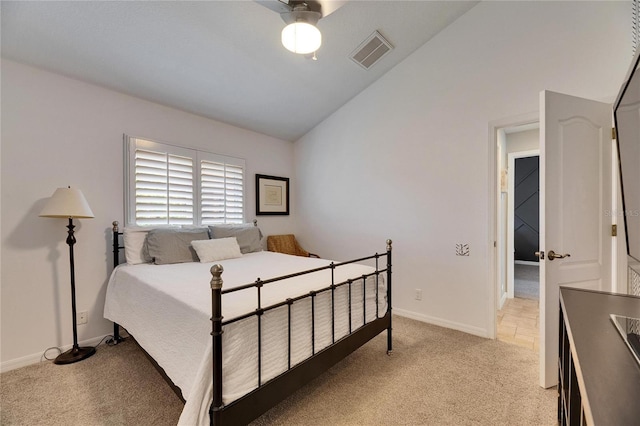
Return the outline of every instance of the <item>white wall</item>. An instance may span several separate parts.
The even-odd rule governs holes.
[[[508,157],[509,153],[534,150],[539,149],[539,129],[531,129],[533,130],[520,131],[506,134],[506,148],[505,157]]]
[[[489,122],[538,111],[538,92],[547,89],[593,99],[614,99],[631,59],[630,2],[482,2],[295,143],[297,210],[297,232],[305,247],[329,257],[345,258],[384,248],[385,237],[394,239],[394,312],[485,336],[493,335],[495,294],[491,263],[494,239],[491,195],[494,187],[488,136]],[[455,256],[455,243],[470,243],[470,257]],[[414,301],[414,288],[423,289],[422,301]]]
[[[65,243],[66,220],[37,217],[44,203],[57,187],[69,185],[82,189],[95,215],[93,220],[77,220],[75,254],[78,311],[89,310],[89,322],[78,329],[80,341],[111,333],[111,324],[102,318],[107,277],[111,270],[110,225],[113,220],[123,221],[123,133],[211,151],[246,159],[246,220],[255,218],[254,174],[259,173],[293,177],[293,147],[290,143],[145,101],[3,59],[1,68],[2,98],[2,161],[1,228],[2,232],[1,313],[2,368],[6,369],[38,360],[45,348],[72,344],[72,334],[68,247]],[[289,217],[259,217],[259,223],[265,234],[291,231],[295,209]]]

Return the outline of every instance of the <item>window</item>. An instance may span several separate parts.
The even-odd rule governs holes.
[[[244,222],[244,160],[125,136],[126,150],[126,208],[127,224],[147,226],[156,225],[184,225],[195,224],[240,223]]]
[[[135,223],[141,225],[176,224],[194,224],[194,215],[193,209],[194,205],[193,159],[186,156],[135,148],[134,153],[134,189]]]
[[[201,215],[201,224],[227,223],[242,223],[244,219],[244,161],[205,153],[199,153]]]

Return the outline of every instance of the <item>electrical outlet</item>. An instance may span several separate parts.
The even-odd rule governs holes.
[[[418,301],[422,300],[422,290],[420,289],[415,289],[415,300],[419,300]]]
[[[83,312],[78,312],[77,315],[76,323],[79,325],[83,324],[87,324],[88,320],[88,312],[86,311],[81,311]]]

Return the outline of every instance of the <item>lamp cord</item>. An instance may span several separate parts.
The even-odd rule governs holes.
[[[51,361],[55,360],[55,357],[51,358],[47,357],[47,353],[51,350],[57,350],[58,352],[57,356],[63,352],[60,347],[55,346],[45,349],[40,359],[40,362],[47,361]],[[114,346],[117,344],[114,339],[114,335],[105,335],[102,339],[98,344],[94,346],[94,349],[97,349],[100,345],[104,343],[108,346]],[[126,339],[127,336],[119,338],[121,341]]]

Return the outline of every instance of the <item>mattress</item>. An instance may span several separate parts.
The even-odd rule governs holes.
[[[104,313],[105,318],[122,325],[156,361],[182,393],[186,403],[179,424],[208,424],[208,411],[212,398],[212,366],[210,269],[213,263],[182,263],[167,265],[120,265],[112,273],[107,289]],[[362,276],[374,272],[374,267],[358,264],[349,264],[335,268],[335,283],[354,278],[351,288],[351,315],[349,315],[349,286],[343,286],[335,290],[334,310],[335,316],[335,341],[349,333],[349,317],[353,331],[369,321],[386,313],[386,285],[382,275],[367,278],[364,291]],[[258,320],[253,316],[224,326],[222,338],[223,354],[223,403],[228,404],[258,387]],[[245,254],[240,258],[214,262],[223,265],[223,290],[254,282],[258,278],[263,280],[329,265],[330,260],[293,256],[265,251]],[[291,308],[291,367],[332,343],[331,292],[316,294],[314,303],[315,329],[312,335],[311,297],[295,302]],[[261,379],[263,383],[286,371],[288,367],[288,308],[284,306],[267,312],[262,316]],[[262,289],[261,300],[264,307],[329,286],[331,282],[330,269],[265,285]],[[257,289],[252,288],[223,295],[222,312],[225,321],[255,310],[257,306]],[[376,309],[376,287],[378,287],[378,309]]]

